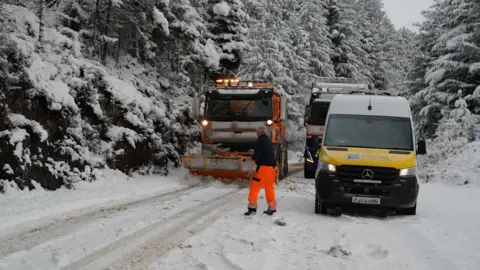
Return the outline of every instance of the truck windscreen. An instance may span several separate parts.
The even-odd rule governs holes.
[[[307,124],[315,125],[319,125],[321,126],[325,125],[325,123],[328,111],[330,104],[330,102],[313,102],[311,105],[310,112],[308,118]]]
[[[330,115],[326,129],[326,133],[324,136],[324,146],[338,146],[381,149],[403,150],[414,151],[414,147],[412,135],[411,121],[409,118],[401,117],[379,116],[357,115]]]
[[[272,105],[271,98],[267,99],[208,99],[206,103],[205,115],[208,119],[215,120],[231,120],[243,121],[253,120],[251,121],[260,120],[267,120],[272,118]]]

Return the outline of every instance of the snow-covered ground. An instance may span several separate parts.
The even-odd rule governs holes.
[[[283,184],[278,192],[279,200],[279,212],[276,217],[258,216],[251,219],[241,216],[244,207],[241,203],[230,213],[224,214],[216,223],[201,234],[195,236],[164,258],[158,260],[152,265],[158,269],[324,269],[332,270],[337,269],[423,269],[477,269],[480,264],[480,212],[472,210],[471,205],[480,205],[479,188],[454,187],[437,184],[426,184],[421,186],[417,216],[410,217],[398,216],[383,218],[344,215],[340,217],[321,216],[313,214],[313,199],[314,187],[312,182],[298,176]],[[281,218],[287,223],[285,227],[275,225],[274,220]]]
[[[31,191],[25,190],[19,190],[12,182],[12,186],[6,186],[6,193],[0,196],[0,214],[2,221],[0,224],[0,236],[4,230],[9,227],[13,227],[19,223],[30,222],[46,217],[66,212],[90,207],[116,205],[130,201],[152,196],[159,192],[184,188],[192,182],[182,178],[185,174],[184,170],[173,171],[168,177],[154,176],[138,176],[130,178],[118,171],[107,170],[102,173],[99,181],[90,182],[78,182],[74,190],[70,190],[63,188],[56,191],[47,191],[43,189],[37,184],[35,190]],[[179,181],[171,181],[175,179]]]
[[[168,177],[137,177],[129,180],[111,177],[108,181],[79,186],[76,191],[39,192],[25,193],[15,191],[0,198],[2,219],[0,234],[0,269],[104,269],[110,265],[114,269],[317,269],[476,269],[480,263],[480,212],[474,210],[480,203],[479,188],[464,186],[457,187],[440,184],[422,184],[420,193],[417,216],[407,217],[398,216],[385,218],[344,215],[340,217],[321,216],[313,213],[314,186],[312,180],[303,179],[301,173],[288,177],[277,189],[279,213],[272,217],[260,214],[251,218],[244,217],[248,190],[215,182],[200,185],[197,177],[187,178],[183,169]],[[274,225],[276,219],[284,219],[286,226]],[[261,192],[260,210],[267,207]],[[41,222],[31,222],[42,216]]]

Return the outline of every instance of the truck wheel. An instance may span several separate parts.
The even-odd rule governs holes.
[[[407,208],[401,209],[401,213],[405,215],[416,215],[416,211],[417,205],[415,202],[415,205],[413,207],[409,208]]]
[[[315,213],[318,214],[326,214],[327,212],[326,206],[325,203],[320,201],[317,197],[317,195],[315,195]]]
[[[308,179],[312,179],[315,178],[315,171],[311,170],[304,169],[304,178]]]

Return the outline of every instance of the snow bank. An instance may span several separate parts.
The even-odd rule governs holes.
[[[6,228],[15,226],[17,224],[40,219],[44,217],[51,217],[61,213],[73,211],[97,205],[105,206],[123,201],[140,199],[146,197],[152,196],[157,193],[167,190],[185,187],[190,183],[183,179],[186,173],[183,169],[173,171],[168,177],[162,176],[140,176],[136,175],[130,177],[117,170],[105,169],[107,170],[97,171],[97,181],[91,183],[83,182],[78,182],[73,190],[67,189],[63,187],[54,192],[43,189],[38,183],[32,182],[35,186],[35,190],[31,191],[19,189],[14,183],[4,185],[5,194],[0,197],[0,216],[2,216],[2,221],[0,225],[0,231]],[[20,204],[18,198],[22,198]]]
[[[423,162],[424,168],[423,175],[427,178],[428,182],[438,182],[459,185],[468,185],[466,184],[480,185],[480,180],[478,176],[480,175],[480,141],[474,141],[461,148],[459,152],[446,158],[435,164],[424,164],[426,160],[418,159]]]
[[[303,156],[304,156],[303,152],[299,151],[294,151],[288,150],[288,157],[289,163],[293,163],[302,162],[303,160]]]
[[[137,172],[148,173],[155,172],[167,174],[172,166],[179,166],[179,153],[184,153],[200,129],[188,115],[190,99],[179,86],[172,86],[168,79],[160,76],[155,68],[139,65],[133,58],[123,57],[116,69],[103,66],[82,56],[84,47],[79,33],[62,25],[46,24],[44,31],[44,41],[40,49],[37,45],[39,38],[39,19],[27,8],[11,5],[2,5],[1,13],[4,44],[0,48],[0,62],[6,62],[10,73],[8,78],[10,87],[0,98],[0,160],[5,163],[0,165],[0,192],[7,181],[14,181],[19,188],[36,189],[36,183],[47,189],[56,189],[62,186],[74,186],[77,181],[91,181],[97,176],[96,170],[110,167],[126,173]],[[57,21],[52,18],[46,18],[47,21]]]

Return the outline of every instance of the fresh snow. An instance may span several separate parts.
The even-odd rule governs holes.
[[[39,137],[41,141],[45,141],[48,137],[48,132],[37,122],[33,120],[26,119],[23,115],[17,114],[13,114],[13,113],[9,115],[8,114],[8,118],[10,122],[11,122],[13,126],[30,126],[33,130]]]
[[[244,217],[243,213],[246,209],[248,189],[237,189],[236,185],[208,183],[166,197],[154,197],[200,183],[196,177],[186,177],[185,170],[178,170],[168,177],[137,176],[128,180],[124,175],[107,172],[102,181],[79,185],[76,190],[42,191],[25,192],[11,189],[0,200],[2,220],[0,235],[0,269],[103,269],[111,266],[115,269],[266,269],[393,269],[456,269],[475,270],[480,263],[480,236],[479,232],[480,213],[467,206],[480,205],[479,187],[454,187],[442,184],[421,184],[417,216],[398,216],[379,218],[374,216],[345,214],[339,218],[313,214],[314,182],[303,178],[300,173],[287,179],[277,187],[278,212],[272,217],[260,213],[253,217]],[[266,206],[263,190],[259,200],[259,209],[263,210]],[[274,224],[279,220],[286,222],[285,227]]]
[[[155,7],[154,8],[154,14],[156,23],[160,25],[167,36],[170,34],[169,28],[169,24],[167,19],[166,19],[164,14]]]
[[[448,156],[446,159],[442,160],[437,164],[433,164],[432,169],[433,173],[432,182],[444,183],[460,185],[473,185],[480,188],[480,181],[479,177],[480,173],[480,159],[477,158],[480,156],[480,141],[474,141],[460,148],[459,154]]]
[[[36,189],[31,191],[25,190],[20,190],[12,183],[5,184],[5,194],[0,195],[0,215],[2,218],[0,225],[0,235],[4,233],[4,229],[26,222],[53,216],[68,211],[72,211],[93,206],[105,206],[142,198],[154,195],[155,193],[171,189],[186,187],[189,183],[182,180],[184,174],[184,170],[172,171],[170,176],[166,177],[160,176],[145,176],[129,177],[118,171],[110,170],[105,170],[99,173],[99,180],[92,182],[78,182],[73,190],[62,188],[56,191],[49,191],[42,189],[38,184],[34,185]],[[6,164],[3,169],[8,170],[9,166]]]
[[[209,38],[206,42],[204,49],[204,53],[206,57],[205,60],[205,65],[214,69],[219,69],[220,55],[216,50],[214,42],[210,39]]]
[[[341,217],[320,216],[313,214],[313,182],[297,178],[283,183],[278,192],[279,202],[279,212],[276,217],[260,216],[245,218],[241,214],[245,209],[245,205],[239,205],[230,213],[222,215],[215,224],[175,249],[166,257],[154,263],[155,269],[331,269],[477,269],[480,259],[478,255],[480,248],[478,231],[479,227],[480,214],[464,205],[478,205],[480,200],[477,194],[480,189],[463,187],[456,188],[430,184],[421,186],[417,216],[381,218],[345,215]],[[275,219],[284,219],[286,227],[274,225]]]
[[[217,3],[217,4],[213,6],[213,12],[218,15],[225,16],[225,17],[228,16],[231,10],[230,6],[225,1],[221,1],[223,2]]]

